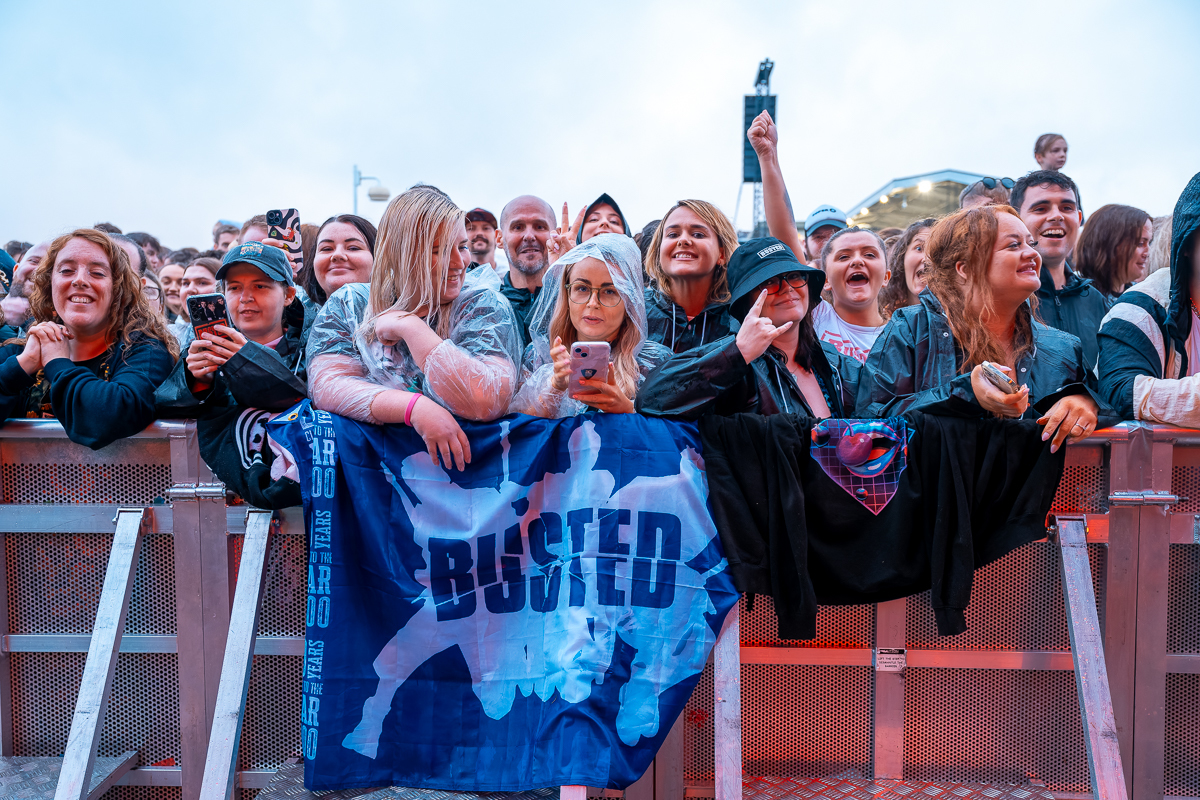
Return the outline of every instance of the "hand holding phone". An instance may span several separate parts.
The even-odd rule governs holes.
[[[994,364],[985,360],[981,365],[983,377],[989,381],[995,387],[1006,394],[1014,394],[1020,390],[1018,384],[1014,381],[1003,371]]]
[[[607,381],[611,348],[607,342],[576,342],[570,347],[571,369],[568,384],[568,395],[572,396],[576,393],[591,390],[579,384],[579,379],[597,380],[603,382]]]
[[[224,295],[218,293],[193,295],[187,298],[188,313],[193,327],[196,339],[202,339],[202,334],[212,330],[218,325],[225,325],[231,327],[228,316],[226,302]]]
[[[268,211],[266,215],[268,238],[283,243],[285,252],[292,267],[293,277],[298,273],[303,263],[303,251],[298,210],[294,209],[277,209]]]

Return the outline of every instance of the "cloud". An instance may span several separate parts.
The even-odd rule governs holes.
[[[3,4],[0,14],[9,56],[0,68],[0,143],[7,189],[0,201],[1,238],[41,239],[74,226],[104,220],[157,234],[170,246],[205,245],[216,218],[245,218],[273,207],[296,206],[308,222],[351,209],[351,166],[379,177],[394,193],[420,180],[438,184],[462,206],[498,209],[516,194],[531,192],[575,209],[608,190],[639,228],[682,197],[708,198],[732,214],[740,179],[742,95],[750,92],[757,61],[772,57],[784,172],[798,215],[825,201],[848,207],[895,177],[949,167],[1015,177],[1033,167],[1032,142],[1050,129],[1066,134],[1072,150],[1066,171],[1080,183],[1086,210],[1121,201],[1163,215],[1200,164],[1200,111],[1180,89],[1200,73],[1200,7],[1185,1],[1140,4],[1064,2],[1053,6],[1023,0],[993,7],[936,1],[913,6],[873,0],[856,4],[765,2],[613,2],[603,5],[358,3],[238,4],[226,0],[202,5],[128,4],[116,9],[83,3]],[[383,209],[361,193],[360,210],[376,220]],[[748,192],[737,221],[749,225]]]

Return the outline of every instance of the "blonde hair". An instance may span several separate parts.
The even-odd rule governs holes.
[[[1153,219],[1154,231],[1146,266],[1146,277],[1161,269],[1170,267],[1170,252],[1172,239],[1173,215],[1164,215]]]
[[[612,344],[611,359],[615,383],[628,398],[635,399],[640,373],[636,357],[636,349],[640,343],[641,335],[625,309],[625,316]],[[549,341],[554,342],[557,336],[568,348],[578,339],[578,333],[570,317],[568,291],[571,281],[571,274],[575,263],[562,270],[562,277],[558,289],[559,295],[549,327]],[[611,277],[611,266],[605,263]]]
[[[707,301],[711,303],[728,301],[730,297],[727,276],[727,263],[738,246],[737,233],[729,219],[714,205],[703,200],[686,199],[679,201],[663,215],[662,220],[655,231],[646,254],[644,265],[646,273],[665,295],[671,297],[671,278],[662,267],[660,260],[660,251],[665,231],[670,215],[679,208],[688,208],[715,232],[720,254],[725,263],[720,263],[715,267]]]
[[[423,308],[428,309],[425,319],[430,328],[445,339],[449,332],[450,320],[443,310],[442,292],[447,275],[457,227],[463,225],[464,212],[455,205],[446,194],[431,186],[418,186],[405,191],[392,200],[385,211],[379,225],[369,292],[370,319],[394,307],[411,313]],[[438,255],[432,255],[435,245],[439,248]]]
[[[111,269],[112,297],[108,313],[109,321],[105,336],[110,348],[119,341],[129,348],[135,343],[134,334],[159,340],[171,354],[173,361],[179,356],[179,348],[176,339],[168,330],[164,319],[152,306],[143,293],[141,277],[135,272],[124,249],[105,233],[96,229],[77,229],[54,240],[34,274],[30,302],[31,314],[37,322],[55,321],[61,324],[62,320],[53,305],[52,288],[52,276],[61,251],[75,238],[83,239],[102,248]]]

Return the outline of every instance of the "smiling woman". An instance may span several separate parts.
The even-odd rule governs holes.
[[[492,270],[478,270],[466,275],[469,256],[463,213],[442,191],[430,186],[417,186],[397,196],[387,208],[380,223],[370,284],[349,283],[333,292],[314,320],[308,346],[309,394],[317,408],[375,424],[402,422],[413,426],[424,439],[434,460],[462,468],[470,459],[469,445],[453,414],[476,420],[493,420],[505,414],[517,386],[522,340],[515,316]]]
[[[930,232],[926,250],[928,293],[922,294],[918,305],[898,309],[870,352],[860,385],[858,408],[863,417],[892,417],[910,409],[961,416],[986,416],[1037,419],[1055,449],[1065,441],[1080,441],[1097,428],[1099,416],[1109,424],[1117,420],[1092,392],[1093,377],[1084,367],[1079,338],[1042,324],[1034,318],[1030,300],[1040,285],[1041,258],[1025,225],[1010,206],[987,206],[958,212],[938,222]],[[984,364],[990,362],[1020,387],[1008,393],[986,378]]]
[[[727,265],[738,245],[736,232],[731,222],[717,207],[704,200],[679,200],[665,215],[648,246],[644,270],[653,285],[645,290],[648,325],[647,337],[679,353],[721,339],[730,332],[728,301]]]
[[[142,430],[154,419],[154,389],[169,373],[178,351],[174,340],[142,291],[142,282],[130,266],[128,255],[105,233],[92,229],[79,229],[54,240],[33,277],[30,305],[35,322],[24,339],[9,339],[0,350],[0,412],[5,420],[15,417],[58,418],[72,441],[97,449]]]

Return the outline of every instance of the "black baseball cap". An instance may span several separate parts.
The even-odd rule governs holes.
[[[491,225],[494,229],[498,229],[498,223],[495,216],[491,212],[481,208],[475,208],[468,212],[465,217],[466,222],[482,222]]]
[[[294,283],[290,264],[282,249],[257,242],[247,242],[229,250],[224,257],[222,263],[215,276],[216,280],[222,280],[233,264],[240,263],[247,263],[259,268],[271,279],[292,286]]]
[[[728,281],[731,293],[730,312],[738,320],[743,320],[756,299],[754,292],[761,284],[774,277],[793,272],[801,272],[806,275],[809,293],[808,307],[810,311],[820,299],[820,294],[825,282],[825,272],[801,264],[791,249],[773,236],[748,240],[735,250],[728,265]]]

